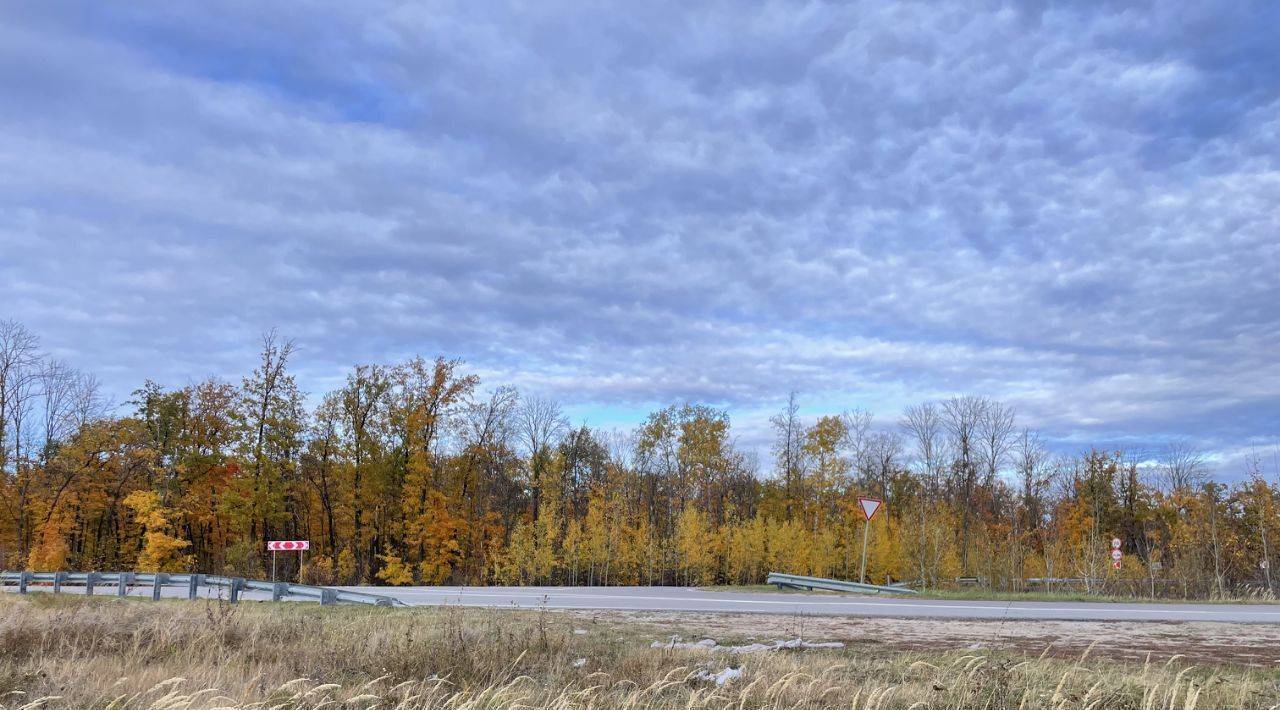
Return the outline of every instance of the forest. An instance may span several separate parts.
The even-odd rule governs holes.
[[[881,497],[886,507],[869,526],[868,579],[942,588],[964,581],[1002,592],[1071,583],[1089,592],[1192,599],[1270,595],[1278,486],[1268,480],[1260,454],[1231,486],[1209,477],[1206,455],[1182,441],[1154,453],[1088,449],[1072,455],[1051,452],[1036,432],[1019,425],[1013,408],[985,396],[961,396],[912,406],[891,420],[856,408],[807,420],[794,393],[771,420],[775,440],[768,456],[737,445],[726,410],[701,403],[676,403],[653,412],[631,432],[572,425],[556,402],[481,381],[458,359],[416,357],[403,363],[355,365],[340,389],[310,399],[289,371],[295,344],[273,332],[263,337],[259,362],[240,383],[213,379],[176,388],[147,380],[121,406],[108,405],[95,378],[43,354],[37,335],[18,322],[0,320],[0,566],[6,569],[194,571],[264,578],[271,566],[266,540],[310,540],[306,556],[281,555],[280,573],[314,583],[425,584],[713,585],[761,584],[769,571],[858,579],[864,521],[857,497]],[[1112,537],[1121,540],[1120,568],[1112,562]]]

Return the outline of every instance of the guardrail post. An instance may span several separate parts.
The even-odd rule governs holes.
[[[133,573],[120,572],[117,576],[117,596],[121,598],[125,597],[127,594],[127,588],[132,584],[134,577]]]
[[[269,583],[238,577],[226,577],[198,574],[183,574],[115,572],[106,573],[94,571],[85,573],[71,572],[38,573],[26,572],[0,572],[0,585],[16,584],[20,593],[26,594],[33,583],[52,583],[54,592],[61,593],[67,583],[77,583],[83,578],[86,596],[93,596],[99,584],[115,582],[117,597],[126,597],[132,587],[150,584],[152,601],[163,599],[163,587],[187,583],[188,598],[194,600],[200,596],[200,587],[218,586],[220,600],[223,587],[230,592],[230,603],[238,603],[243,592],[271,592],[272,601],[282,601],[289,597],[316,599],[322,605],[349,603],[373,604],[379,606],[397,606],[401,602],[381,595],[349,592],[340,589],[285,583]],[[769,583],[790,586],[806,578],[792,578],[771,573]]]
[[[153,601],[159,601],[161,597],[161,591],[163,586],[169,582],[169,575],[156,572],[153,576],[153,584],[151,597]]]

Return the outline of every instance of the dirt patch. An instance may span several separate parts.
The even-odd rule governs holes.
[[[657,640],[677,633],[685,638],[706,637],[725,642],[802,638],[815,641],[839,641],[854,649],[915,651],[990,650],[1020,652],[1029,656],[1078,657],[1086,655],[1135,662],[1164,662],[1179,656],[1185,662],[1208,665],[1227,664],[1280,669],[1280,625],[1197,622],[994,621],[692,613],[684,612],[600,611],[567,611],[573,616],[598,622],[631,624],[647,627]]]

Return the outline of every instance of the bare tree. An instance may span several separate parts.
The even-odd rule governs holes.
[[[918,405],[907,406],[900,424],[901,428],[914,440],[916,457],[919,463],[926,490],[931,493],[935,493],[942,475],[944,452],[944,436],[943,423],[937,405],[931,402]]]
[[[104,418],[110,408],[110,404],[102,394],[100,383],[96,376],[82,372],[76,372],[75,384],[71,394],[68,416],[69,420],[68,426],[74,431],[79,429],[90,423]]]
[[[1159,456],[1159,463],[1164,482],[1170,492],[1188,492],[1202,487],[1208,480],[1203,451],[1186,440],[1176,440],[1168,443]]]
[[[978,432],[981,456],[985,476],[984,483],[989,486],[993,484],[1014,442],[1015,420],[1014,410],[996,401],[988,401],[982,412],[978,424]]]
[[[1016,546],[1014,551],[1015,575],[1019,581],[1023,581],[1026,540],[1033,539],[1044,525],[1044,494],[1049,483],[1047,467],[1049,456],[1038,435],[1025,427],[1014,443],[1013,457],[1020,487],[1020,504],[1013,513],[1014,535]]]
[[[39,344],[38,338],[21,324],[12,320],[0,321],[0,472],[4,471],[12,464],[16,466],[21,455],[22,420],[28,409],[28,403],[34,392],[34,382],[37,376],[35,366],[39,360],[38,350]]]
[[[781,413],[771,418],[776,437],[774,448],[777,469],[783,476],[787,516],[792,515],[793,503],[803,498],[804,455],[803,449],[804,435],[804,427],[799,418],[799,407],[795,392],[791,392],[786,405]]]
[[[39,455],[42,465],[47,465],[54,452],[57,443],[73,430],[75,425],[74,411],[76,390],[80,379],[77,372],[61,361],[51,359],[41,363],[38,371],[39,393],[42,401],[41,424],[43,442],[40,447]]]
[[[881,498],[888,500],[890,496],[890,484],[894,473],[897,469],[902,450],[902,437],[896,432],[878,432],[869,437],[867,445],[867,458],[872,467],[869,483],[873,483]]]
[[[979,449],[979,426],[988,403],[985,398],[972,396],[950,398],[942,403],[942,423],[950,438],[950,447],[955,459],[951,467],[953,494],[959,497],[961,503],[967,504],[975,486],[980,454]]]
[[[1035,531],[1042,525],[1044,512],[1043,497],[1049,482],[1048,466],[1049,455],[1037,433],[1025,428],[1017,438],[1014,448],[1015,465],[1019,480],[1023,515],[1022,528],[1030,533]]]
[[[568,420],[563,414],[559,404],[551,400],[535,396],[527,396],[522,398],[515,412],[515,427],[528,455],[532,457],[552,445],[568,428]]]
[[[10,458],[15,471],[32,466],[36,462],[31,450],[39,448],[38,435],[40,428],[37,416],[40,391],[38,361],[29,371],[23,372],[16,378],[8,400],[9,407],[8,426],[9,424]]]
[[[551,449],[568,428],[568,421],[557,402],[535,396],[529,396],[521,399],[514,416],[514,425],[522,444],[526,448],[529,459],[529,483],[532,494],[532,510],[536,519],[545,481],[546,465]]]
[[[489,447],[507,447],[513,436],[513,414],[519,401],[518,391],[513,386],[500,386],[491,391],[488,399],[475,402],[468,407],[465,429],[463,435],[468,444]]]
[[[929,525],[931,503],[939,493],[943,473],[945,453],[945,431],[939,407],[933,402],[908,406],[899,424],[900,428],[913,440],[921,484],[921,497],[915,506],[916,516],[912,553],[918,567],[919,579],[923,582],[935,582],[941,556],[939,552],[945,543],[940,527]]]
[[[843,412],[840,416],[841,422],[844,426],[846,432],[840,446],[848,453],[852,470],[861,476],[868,476],[871,465],[867,456],[873,418],[872,413],[856,408]]]
[[[943,423],[951,438],[952,449],[957,459],[952,464],[950,487],[961,509],[961,527],[960,534],[962,567],[967,570],[969,562],[969,544],[978,471],[980,426],[990,402],[985,398],[973,396],[950,398],[942,403]]]
[[[636,467],[636,449],[637,443],[635,431],[615,428],[603,433],[602,437],[608,453],[608,458],[610,462],[620,469],[628,470]]]

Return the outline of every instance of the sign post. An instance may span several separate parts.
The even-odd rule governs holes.
[[[866,564],[868,544],[869,523],[883,505],[883,501],[879,499],[864,497],[859,497],[858,502],[865,519],[862,552],[860,582],[866,584]]]
[[[1117,537],[1113,537],[1111,541],[1111,546],[1112,550],[1111,555],[1114,565],[1114,569],[1119,570],[1122,568],[1122,562],[1123,554],[1121,550],[1122,543],[1121,539]]]
[[[276,560],[278,551],[297,551],[299,554],[299,573],[301,569],[303,552],[309,549],[309,541],[303,540],[301,541],[268,541],[267,547],[272,553],[272,582],[276,582]]]

